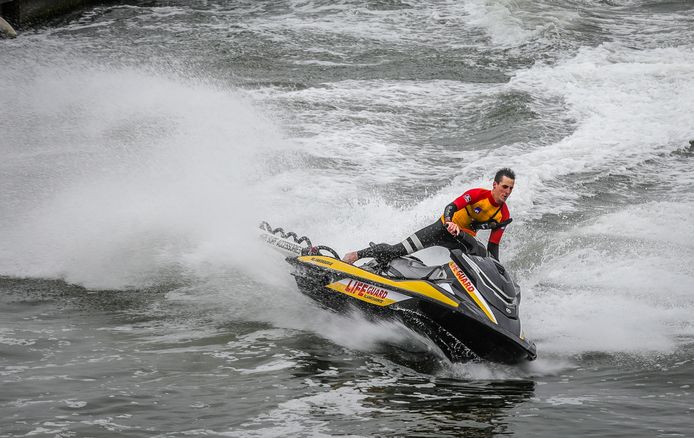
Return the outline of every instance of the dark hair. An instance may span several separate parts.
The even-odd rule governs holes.
[[[500,183],[502,179],[504,176],[514,180],[516,179],[515,174],[510,168],[502,168],[497,171],[494,180],[496,183]]]

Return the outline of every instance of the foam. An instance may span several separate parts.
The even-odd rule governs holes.
[[[524,319],[526,332],[539,335],[538,349],[551,353],[569,355],[595,351],[636,354],[671,353],[676,349],[679,337],[692,338],[694,334],[690,316],[694,308],[690,293],[694,280],[694,270],[690,261],[694,258],[694,235],[681,225],[694,204],[676,204],[665,201],[655,201],[614,212],[600,217],[595,223],[583,225],[557,235],[557,240],[549,245],[545,262],[520,283],[524,290]],[[655,227],[649,211],[666,212]]]
[[[211,305],[227,296],[225,317],[259,318],[286,327],[312,331],[349,348],[372,350],[379,341],[400,342],[411,335],[398,326],[377,325],[351,317],[324,316],[309,323],[315,312],[296,292],[280,258],[269,259],[250,231],[263,219],[344,251],[364,247],[369,240],[396,242],[440,215],[441,209],[468,186],[491,186],[491,173],[502,163],[514,168],[519,176],[510,204],[517,227],[548,214],[587,210],[577,202],[586,195],[571,182],[582,175],[624,174],[646,162],[658,162],[691,139],[693,90],[692,48],[686,47],[635,50],[616,42],[584,48],[551,65],[539,63],[514,75],[508,84],[465,84],[455,81],[341,81],[294,92],[272,87],[247,94],[199,81],[153,71],[98,67],[86,60],[34,65],[34,61],[9,61],[0,82],[3,97],[14,110],[3,133],[3,181],[0,270],[3,275],[61,278],[93,288],[144,287],[195,277],[195,286],[172,293],[168,298]],[[679,285],[691,283],[691,238],[666,231],[690,216],[692,198],[682,197],[682,203],[661,203],[644,206],[662,212],[663,229],[654,229],[645,217],[626,228],[616,225],[639,214],[639,206],[622,214],[599,217],[579,231],[542,237],[546,255],[523,281],[527,333],[538,339],[539,350],[566,356],[592,350],[638,352],[641,340],[645,351],[672,351],[677,335],[691,332],[685,313],[692,309]],[[546,125],[569,125],[573,130],[559,141],[544,139],[467,152],[430,150],[408,135],[412,123],[436,112],[454,113],[459,107],[480,108],[503,92],[530,95],[533,109]],[[472,2],[467,16],[488,29],[501,46],[534,37],[535,30],[514,17],[513,3],[489,5]],[[439,190],[395,202],[369,187],[406,179],[422,181],[430,171],[452,182]],[[384,14],[338,6],[337,13],[352,17],[329,32],[369,33],[392,43],[393,29],[374,27]],[[399,11],[420,26],[422,16],[443,23],[441,33],[459,25],[460,5],[450,4],[439,9]],[[415,149],[444,155],[461,166],[430,165],[411,152]],[[506,257],[511,260],[527,249],[529,243],[508,232]],[[295,115],[300,139],[290,142],[280,127]],[[340,19],[305,25],[303,32],[324,32]],[[284,15],[265,25],[268,31],[294,26]],[[282,121],[272,112],[287,105],[297,110]],[[667,184],[679,175],[666,168],[655,180]],[[677,249],[678,255],[657,253],[664,243]],[[613,324],[621,326],[607,336],[599,336]],[[326,164],[310,164],[315,159],[336,160]],[[454,38],[450,45],[470,44]],[[330,55],[341,58],[339,46]],[[410,34],[414,40],[427,29]]]
[[[490,2],[477,0],[475,1],[469,1],[464,3],[467,14],[466,23],[472,26],[482,28],[488,34],[491,39],[493,44],[497,46],[513,46],[531,39],[534,35],[533,31],[526,28],[521,18],[514,12],[518,12],[514,4],[517,2],[504,1]]]
[[[247,231],[257,226],[255,211],[260,204],[249,189],[265,171],[266,157],[279,148],[290,146],[273,123],[258,112],[249,101],[237,93],[205,84],[154,76],[129,69],[113,71],[95,68],[83,72],[68,68],[41,70],[7,90],[10,100],[26,95],[9,125],[7,145],[20,144],[26,132],[28,148],[7,151],[10,183],[15,185],[13,207],[2,228],[7,241],[0,256],[0,271],[7,275],[61,278],[90,287],[114,288],[149,286],[172,274],[203,268],[210,256],[225,257],[242,265],[245,257],[253,253]],[[42,175],[22,185],[23,175],[34,173]],[[23,120],[42,120],[29,130]]]

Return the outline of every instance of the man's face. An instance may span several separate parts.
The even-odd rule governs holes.
[[[503,176],[500,182],[494,181],[492,191],[492,195],[496,203],[500,205],[506,202],[507,199],[510,195],[514,187],[514,180],[507,177]]]

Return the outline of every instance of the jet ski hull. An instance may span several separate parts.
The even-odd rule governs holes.
[[[397,319],[410,328],[430,338],[452,361],[465,361],[476,357],[495,362],[511,364],[536,359],[536,347],[512,330],[520,324],[505,327],[500,324],[501,313],[482,308],[467,294],[456,293],[451,287],[442,287],[455,281],[455,273],[444,264],[439,275],[444,280],[439,283],[418,279],[395,279],[380,275],[374,272],[347,264],[331,257],[306,255],[286,259],[295,268],[293,273],[300,291],[325,307],[341,313],[351,308],[356,308],[373,317]],[[498,317],[490,316],[484,313],[496,313]]]

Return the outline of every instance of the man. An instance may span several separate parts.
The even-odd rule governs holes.
[[[433,246],[442,246],[450,249],[461,248],[460,242],[454,237],[463,232],[475,236],[478,229],[491,229],[487,250],[494,258],[499,259],[499,244],[506,225],[511,222],[510,214],[506,202],[514,187],[515,175],[511,169],[507,168],[499,169],[495,176],[492,189],[475,188],[467,191],[445,207],[444,212],[440,219],[415,233],[400,243],[395,245],[382,244],[374,245],[364,249],[347,253],[343,258],[344,262],[351,264],[362,258],[373,257],[384,262]]]

